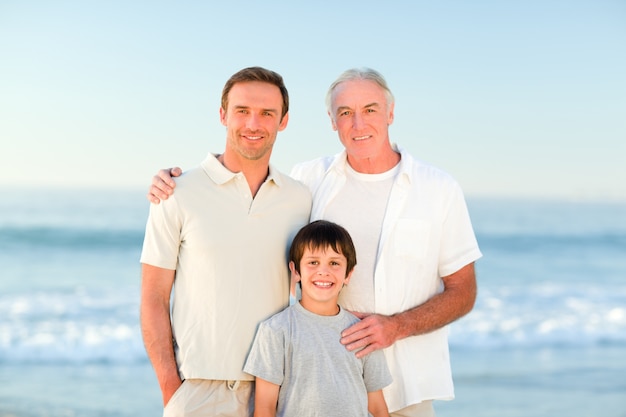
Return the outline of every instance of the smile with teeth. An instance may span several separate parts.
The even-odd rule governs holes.
[[[263,138],[263,136],[257,136],[245,135],[244,137],[249,140],[258,140]]]
[[[313,284],[318,287],[327,288],[329,288],[333,286],[334,285],[332,282],[322,281],[313,281]]]
[[[370,136],[368,135],[363,136],[353,137],[353,140],[358,141],[364,140],[369,138]]]

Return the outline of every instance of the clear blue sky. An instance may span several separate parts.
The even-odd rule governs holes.
[[[297,162],[340,151],[341,147],[325,113],[324,98],[328,85],[346,68],[368,66],[383,72],[396,96],[396,115],[390,138],[424,160],[439,166],[455,176],[468,195],[626,199],[626,2],[614,0],[520,1],[290,1],[54,1],[0,0],[0,186],[145,187],[158,168],[178,165],[186,169],[197,165],[209,151],[222,152],[226,133],[217,116],[222,85],[231,74],[246,66],[261,65],[283,74],[292,99],[289,127],[280,134],[273,155],[274,164],[287,172]]]

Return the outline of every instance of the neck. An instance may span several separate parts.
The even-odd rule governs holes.
[[[347,159],[351,167],[357,172],[365,174],[379,174],[388,171],[397,165],[400,161],[401,157],[399,153],[390,148],[390,152],[385,152],[381,155],[372,156],[363,158],[358,158],[348,154]]]
[[[269,157],[256,160],[251,160],[233,157],[228,151],[226,151],[217,157],[219,162],[232,172],[236,173],[240,172],[243,173],[249,186],[252,196],[254,197],[269,174]]]
[[[300,300],[300,304],[307,310],[315,314],[322,316],[334,316],[340,313],[340,308],[336,301],[330,302],[320,303],[312,302],[304,298],[304,295],[302,300]]]

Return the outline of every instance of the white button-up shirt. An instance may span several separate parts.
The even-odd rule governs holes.
[[[445,172],[417,160],[403,150],[396,148],[401,154],[400,169],[394,181],[384,217],[374,275],[374,312],[386,315],[402,312],[422,304],[443,289],[442,277],[449,275],[480,258],[481,254],[474,234],[462,191],[456,181]],[[446,326],[429,334],[405,338],[384,350],[394,381],[384,392],[391,412],[425,400],[454,398],[454,394],[450,365]],[[345,184],[347,160],[345,151],[333,157],[326,157],[296,165],[290,175],[310,186],[313,196],[311,220],[324,219],[341,223],[340,218],[327,218],[324,210]],[[346,286],[340,296],[340,303],[349,310],[359,311],[359,301],[350,297],[350,286]]]

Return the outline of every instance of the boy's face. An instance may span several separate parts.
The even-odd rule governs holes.
[[[330,247],[314,249],[307,247],[300,262],[300,273],[297,272],[294,263],[290,261],[290,269],[296,281],[301,283],[302,295],[301,305],[308,310],[321,315],[334,315],[338,313],[337,304],[338,295],[344,285],[348,284],[352,273],[346,275],[347,261],[344,255],[336,252]]]

